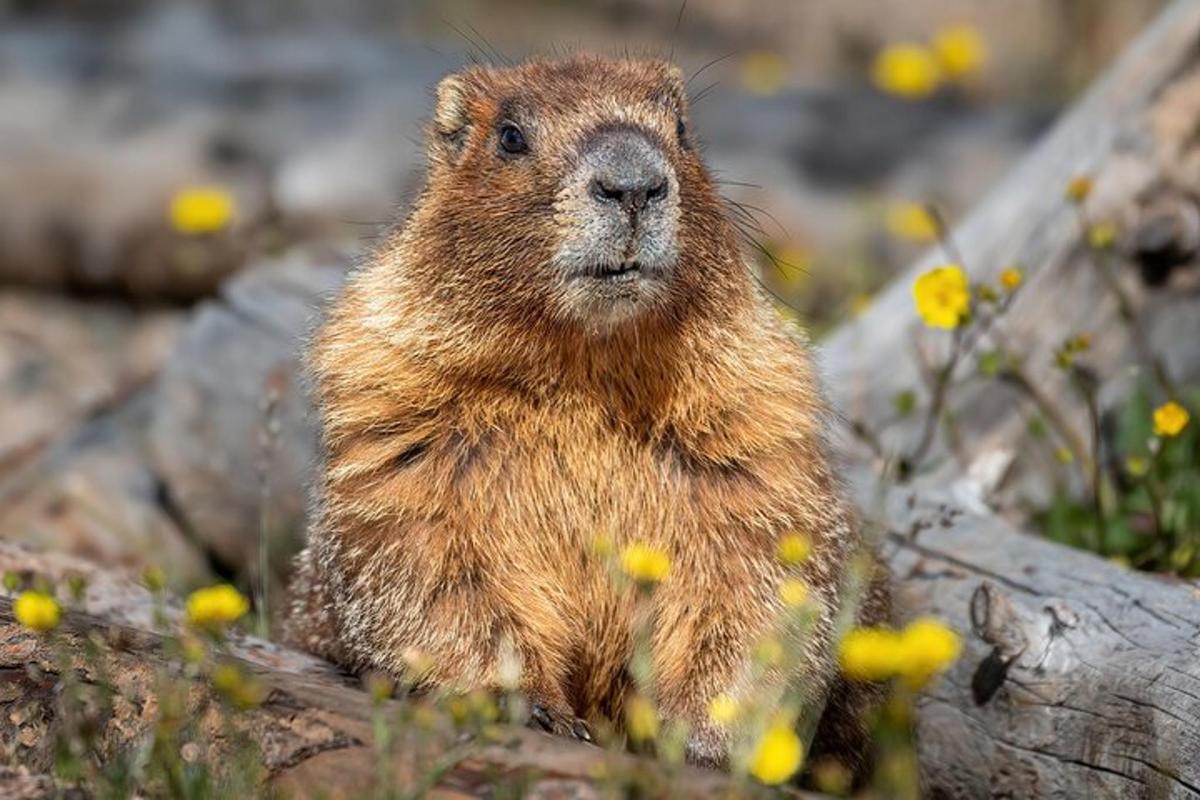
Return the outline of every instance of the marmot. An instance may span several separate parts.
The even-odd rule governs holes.
[[[695,147],[681,71],[666,62],[581,56],[531,61],[512,68],[473,67],[441,80],[429,136],[427,182],[406,221],[351,279],[316,336],[311,353],[326,458],[307,547],[299,558],[289,632],[291,640],[342,665],[405,674],[405,657],[419,651],[429,658],[428,684],[455,689],[495,688],[506,641],[520,659],[522,688],[555,732],[579,732],[578,719],[620,721],[631,648],[632,599],[617,588],[593,546],[598,535],[656,546],[671,555],[670,578],[653,594],[655,693],[661,715],[690,724],[689,759],[716,766],[727,762],[727,734],[707,716],[714,696],[745,693],[752,647],[777,619],[784,568],[775,557],[780,537],[799,530],[811,538],[812,553],[803,570],[820,616],[804,643],[804,682],[816,697],[832,697],[826,720],[862,703],[861,692],[836,680],[834,629],[847,566],[862,544],[828,455],[829,415],[803,340],[760,293],[722,201]],[[818,745],[845,750],[857,726],[843,721],[818,730]],[[868,620],[886,614],[886,594],[879,583],[862,612]]]

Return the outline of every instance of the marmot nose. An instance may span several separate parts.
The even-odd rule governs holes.
[[[599,203],[618,205],[630,216],[636,216],[652,204],[664,199],[669,191],[666,161],[662,154],[646,137],[631,129],[603,132],[592,139],[586,157],[593,173],[588,189],[592,198]]]
[[[650,203],[661,199],[666,196],[668,186],[665,174],[658,173],[645,176],[639,180],[631,181],[614,180],[611,176],[598,176],[591,182],[591,195],[600,202],[609,202],[618,204],[628,213],[635,214],[640,212]]]

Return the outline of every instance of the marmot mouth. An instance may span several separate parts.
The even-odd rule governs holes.
[[[591,270],[591,275],[596,278],[604,280],[631,279],[639,275],[643,269],[638,261],[624,261],[616,264],[598,265]]]

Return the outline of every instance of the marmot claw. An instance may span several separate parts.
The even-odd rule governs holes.
[[[589,743],[593,742],[590,730],[584,720],[553,711],[538,703],[531,703],[528,726],[537,729],[556,735],[575,739]]]

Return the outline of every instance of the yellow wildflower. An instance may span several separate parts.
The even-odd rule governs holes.
[[[792,608],[796,608],[803,605],[807,602],[809,593],[807,584],[802,580],[795,578],[790,578],[783,581],[780,586],[780,597],[785,606]]]
[[[670,560],[668,554],[664,551],[646,544],[636,543],[625,547],[621,555],[621,565],[623,570],[628,576],[641,583],[648,584],[657,583],[666,579],[670,570]]]
[[[782,644],[775,638],[766,638],[759,642],[756,647],[753,654],[756,661],[765,666],[776,666],[781,663],[784,657],[784,649]]]
[[[593,539],[592,546],[593,552],[598,556],[602,558],[607,558],[613,553],[613,543],[612,538],[604,534],[599,534]]]
[[[913,285],[913,294],[917,311],[928,326],[953,330],[968,316],[970,309],[970,294],[967,276],[959,265],[950,264],[927,271],[920,276]]]
[[[1154,435],[1161,437],[1174,437],[1180,434],[1190,421],[1190,415],[1186,408],[1173,401],[1169,401],[1156,409],[1153,413]]]
[[[899,671],[907,683],[915,688],[922,686],[956,660],[961,650],[961,640],[957,633],[938,620],[930,618],[924,618],[913,621],[900,633],[900,658]]]
[[[798,565],[807,559],[811,551],[811,544],[808,538],[802,534],[795,533],[786,535],[779,540],[777,547],[777,556],[782,563],[789,565]]]
[[[853,680],[864,681],[882,681],[891,678],[898,672],[901,655],[900,637],[896,632],[885,628],[869,627],[852,629],[842,638],[839,648],[839,663],[844,674]]]
[[[899,238],[920,242],[933,242],[939,238],[940,228],[937,220],[926,205],[916,203],[903,203],[891,207],[887,212],[886,225],[890,233]]]
[[[1074,462],[1074,455],[1070,449],[1064,446],[1059,446],[1055,452],[1055,456],[1058,461],[1063,464],[1069,464]]]
[[[142,574],[142,581],[144,586],[150,591],[156,593],[162,591],[165,587],[167,578],[165,573],[160,567],[151,565],[145,568]]]
[[[229,702],[240,709],[248,709],[259,705],[265,699],[266,689],[260,681],[244,673],[237,665],[230,663],[223,663],[215,669],[212,676],[212,683],[215,690]]]
[[[923,99],[934,93],[941,83],[942,75],[936,56],[927,48],[914,43],[896,43],[885,48],[876,56],[872,69],[872,77],[875,84],[880,90],[905,99]]]
[[[1018,288],[1023,283],[1023,272],[1019,268],[1013,267],[1002,270],[999,276],[999,281],[1003,288],[1010,292]]]
[[[996,302],[1001,298],[996,289],[987,284],[981,284],[975,287],[975,295],[981,302],[992,303]]]
[[[775,51],[758,51],[750,53],[743,58],[740,67],[741,84],[749,91],[755,94],[765,96],[776,94],[786,84],[788,67],[785,59]]]
[[[1150,465],[1147,458],[1140,456],[1128,456],[1125,461],[1125,469],[1128,475],[1135,478],[1143,477],[1148,474]]]
[[[728,694],[720,694],[709,703],[708,714],[711,721],[720,726],[727,726],[733,722],[737,715],[738,710],[736,702]]]
[[[770,785],[782,784],[792,777],[800,768],[803,758],[803,748],[800,740],[790,724],[776,724],[767,729],[756,745],[750,761],[750,773],[762,783]]]
[[[16,599],[13,605],[14,614],[18,622],[29,629],[39,632],[47,632],[57,627],[61,617],[61,607],[54,597],[43,592],[30,590],[21,593]]]
[[[965,25],[957,25],[942,29],[935,36],[932,43],[932,48],[942,72],[951,79],[959,79],[967,77],[979,71],[987,61],[987,50],[983,39],[975,28]]]
[[[1088,243],[1095,249],[1102,250],[1110,248],[1115,244],[1117,237],[1117,229],[1111,222],[1099,222],[1092,225],[1087,232]]]
[[[215,186],[198,186],[180,190],[171,199],[168,211],[168,219],[172,227],[181,234],[192,235],[215,233],[225,228],[230,223],[236,212],[236,204],[232,195],[223,188]]]
[[[1082,204],[1090,195],[1094,184],[1093,179],[1085,175],[1081,175],[1073,178],[1068,184],[1065,192],[1067,199],[1076,204]]]
[[[812,766],[813,780],[817,790],[826,794],[840,797],[849,794],[852,785],[853,777],[850,769],[834,758],[825,758]]]
[[[228,583],[196,590],[188,598],[186,604],[186,618],[193,626],[215,630],[219,630],[240,618],[249,611],[249,603],[246,597]]]
[[[631,739],[636,742],[642,742],[651,741],[657,738],[659,729],[658,714],[652,702],[642,695],[636,695],[629,700],[625,710],[626,729]]]

